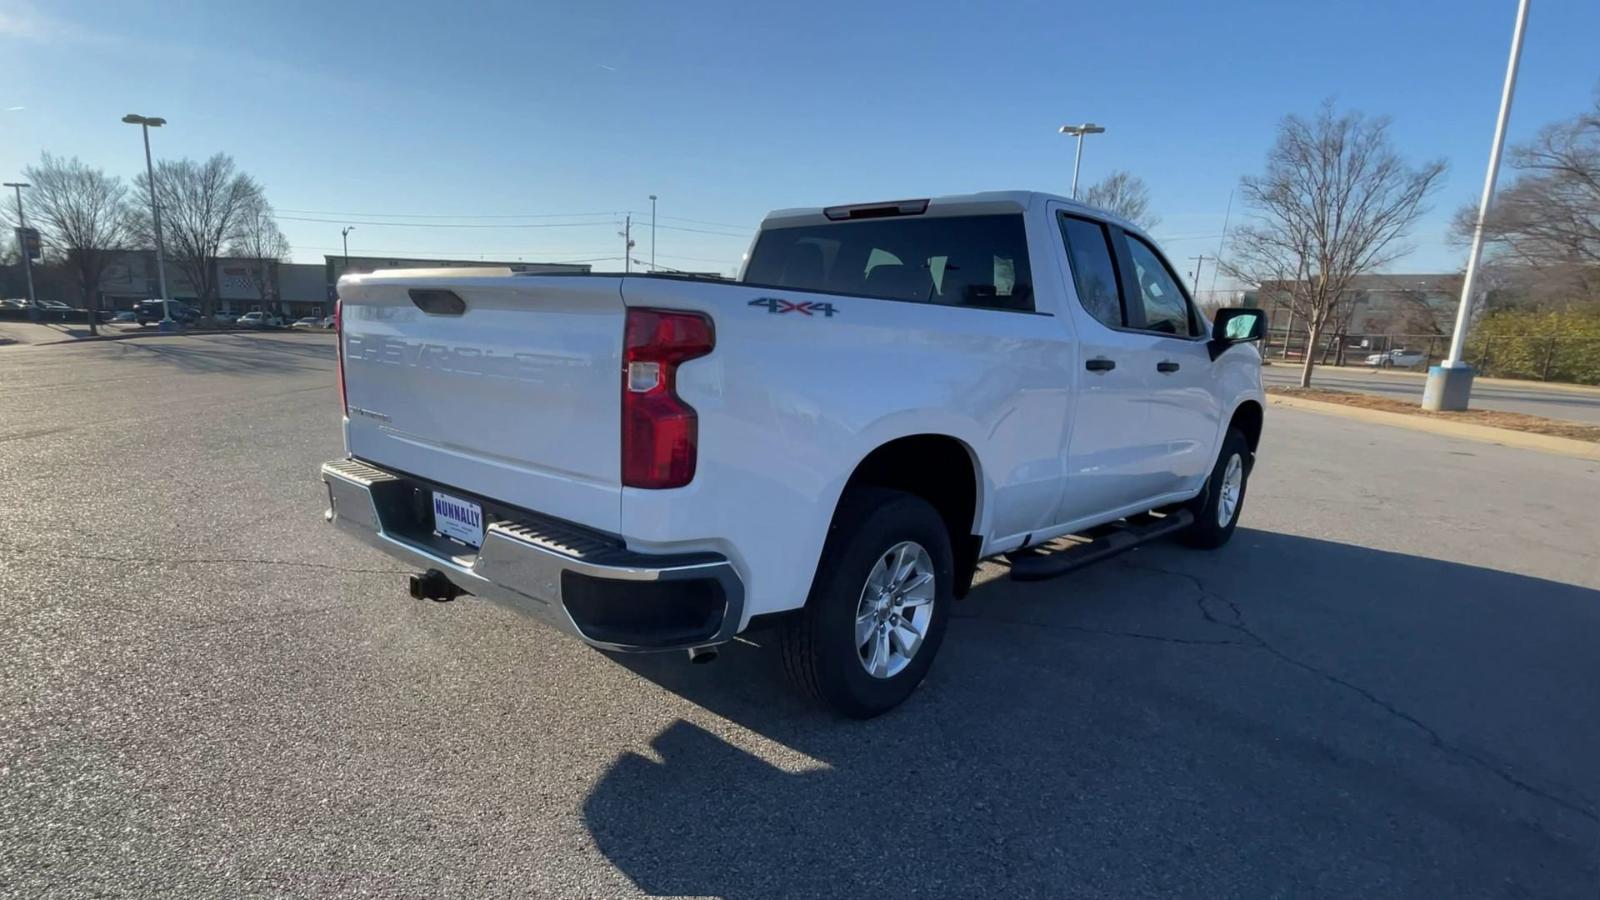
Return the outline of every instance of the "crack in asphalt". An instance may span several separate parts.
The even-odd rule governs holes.
[[[292,568],[302,568],[353,574],[410,574],[411,570],[349,567],[333,564],[302,561],[268,559],[248,557],[194,557],[186,558],[122,556],[72,553],[26,547],[0,542],[0,548],[19,554],[50,557],[56,559],[103,562],[125,564],[147,564],[172,566],[191,565],[253,565]]]
[[[1432,746],[1490,773],[1510,786],[1545,800],[1595,823],[1600,823],[1591,801],[1579,794],[1579,800],[1570,800],[1525,781],[1495,763],[1447,741],[1436,729],[1369,690],[1282,651],[1248,626],[1237,604],[1229,598],[1207,587],[1203,579],[1190,573],[1124,562],[1129,568],[1179,578],[1193,585],[1198,593],[1195,599],[1197,609],[1206,621],[1235,631],[1250,639],[1236,644],[1257,648],[1287,664],[1319,677],[1330,684],[1355,694],[1390,715],[1422,732]],[[1226,605],[1233,621],[1223,621],[1207,605],[1208,601]]]

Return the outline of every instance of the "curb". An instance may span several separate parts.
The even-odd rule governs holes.
[[[1516,448],[1539,451],[1585,460],[1600,461],[1600,443],[1445,420],[1423,416],[1352,407],[1334,403],[1268,394],[1267,398],[1270,405],[1335,416],[1355,420]]]

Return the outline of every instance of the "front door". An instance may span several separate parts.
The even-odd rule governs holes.
[[[1094,219],[1061,210],[1056,213],[1071,274],[1067,288],[1077,299],[1068,301],[1064,312],[1072,317],[1080,348],[1076,385],[1077,397],[1066,448],[1064,489],[1054,518],[1057,524],[1074,523],[1127,507],[1157,493],[1165,480],[1167,441],[1150,430],[1149,378],[1146,369],[1159,336],[1129,328],[1115,241],[1121,233]]]
[[[1148,337],[1137,365],[1147,380],[1147,437],[1162,447],[1160,462],[1152,483],[1152,498],[1197,489],[1212,468],[1222,413],[1214,380],[1216,369],[1210,357],[1204,323],[1170,267],[1154,246],[1138,235],[1120,231],[1114,238],[1130,314],[1129,325]]]

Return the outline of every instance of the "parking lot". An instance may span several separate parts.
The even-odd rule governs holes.
[[[402,569],[327,527],[317,464],[341,454],[332,338],[318,333],[140,339],[0,350],[0,887],[13,896],[900,896],[1354,896],[1594,898],[1600,873],[1600,464],[1273,408],[1241,527],[1231,545],[1211,555],[1158,543],[1054,582],[1010,583],[998,565],[960,606],[930,680],[905,707],[867,723],[836,720],[791,697],[757,634],[701,667],[681,656],[609,657],[471,597],[441,605],[407,598]]]

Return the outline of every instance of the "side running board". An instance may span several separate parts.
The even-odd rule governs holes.
[[[1035,581],[1054,578],[1118,554],[1142,543],[1171,535],[1189,526],[1195,520],[1190,510],[1177,510],[1166,514],[1149,513],[1127,518],[1066,539],[1071,543],[1055,549],[1031,548],[1005,554],[1010,566],[1010,578],[1020,581]]]

